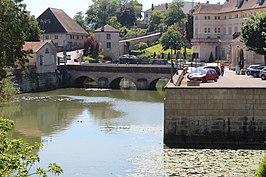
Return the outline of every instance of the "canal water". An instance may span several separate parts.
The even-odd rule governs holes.
[[[208,149],[174,149],[168,148],[163,145],[163,108],[164,91],[115,90],[83,89],[62,89],[54,91],[39,93],[23,94],[18,96],[15,102],[10,105],[0,109],[0,114],[15,121],[14,137],[21,137],[30,142],[41,142],[44,146],[38,152],[42,162],[34,167],[44,167],[48,164],[54,162],[60,165],[64,170],[63,177],[85,177],[132,176],[185,176],[191,177],[206,176],[214,177],[229,176],[246,176],[248,177],[253,176],[266,151],[260,150],[230,150]]]

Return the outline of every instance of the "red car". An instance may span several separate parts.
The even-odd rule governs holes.
[[[208,69],[210,68],[206,69],[198,68],[194,70],[187,76],[189,80],[196,80],[204,82],[206,82],[210,80],[214,80],[216,83],[217,81],[219,77],[219,76],[215,70],[213,69]]]

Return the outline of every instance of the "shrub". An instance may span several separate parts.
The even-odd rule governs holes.
[[[264,158],[261,163],[256,173],[255,172],[255,177],[266,177],[266,156],[265,154]]]

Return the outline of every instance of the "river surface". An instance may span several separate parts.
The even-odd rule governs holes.
[[[114,90],[80,89],[62,89],[54,91],[39,93],[23,94],[18,96],[15,103],[0,109],[0,114],[15,121],[14,137],[22,137],[29,142],[41,142],[44,146],[38,152],[42,162],[34,167],[44,167],[48,164],[54,162],[60,165],[64,170],[63,177],[93,177],[124,176],[150,176],[154,177],[169,176],[200,177],[198,176],[219,177],[226,176],[243,177],[249,177],[253,176],[266,151],[260,150],[230,150],[208,149],[174,149],[168,148],[163,145],[163,105],[164,93],[156,91]]]

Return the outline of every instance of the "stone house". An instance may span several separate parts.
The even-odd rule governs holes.
[[[245,21],[248,17],[254,15],[259,12],[266,10],[266,2],[263,0],[226,0],[224,4],[197,4],[194,9],[193,16],[194,25],[193,28],[193,36],[192,43],[195,55],[198,58],[203,61],[209,61],[210,54],[212,53],[215,59],[221,60],[228,59],[230,64],[231,69],[235,69],[239,67],[239,63],[244,64],[244,68],[251,64],[264,64],[263,56],[255,54],[254,52],[248,50],[240,40],[241,28]]]
[[[62,10],[60,9],[53,8],[49,8],[43,12],[37,19],[39,23],[40,28],[44,31],[44,35],[40,36],[42,41],[51,40],[53,41],[56,47],[57,51],[82,49],[84,44],[84,40],[88,35],[88,33],[78,24]]]
[[[33,53],[28,57],[29,62],[26,63],[26,66],[31,69],[35,70],[35,72],[39,74],[46,73],[52,73],[56,72],[57,66],[57,54],[56,49],[52,41],[43,41],[41,42],[25,42],[25,43],[22,50],[32,50]]]
[[[94,39],[98,42],[103,53],[105,58],[108,59],[108,58],[113,61],[119,59],[119,38],[120,40],[119,33],[120,31],[109,25],[105,25],[104,27],[97,29],[94,32]]]
[[[163,13],[167,10],[171,3],[164,3],[160,4],[156,6],[155,7],[153,3],[151,7],[151,8],[145,11],[144,12],[144,24],[148,25],[149,18],[152,14],[153,12],[158,11]],[[184,7],[182,7],[182,9],[185,14],[189,13],[190,10],[193,9],[194,5],[198,3],[196,2],[184,1]]]

